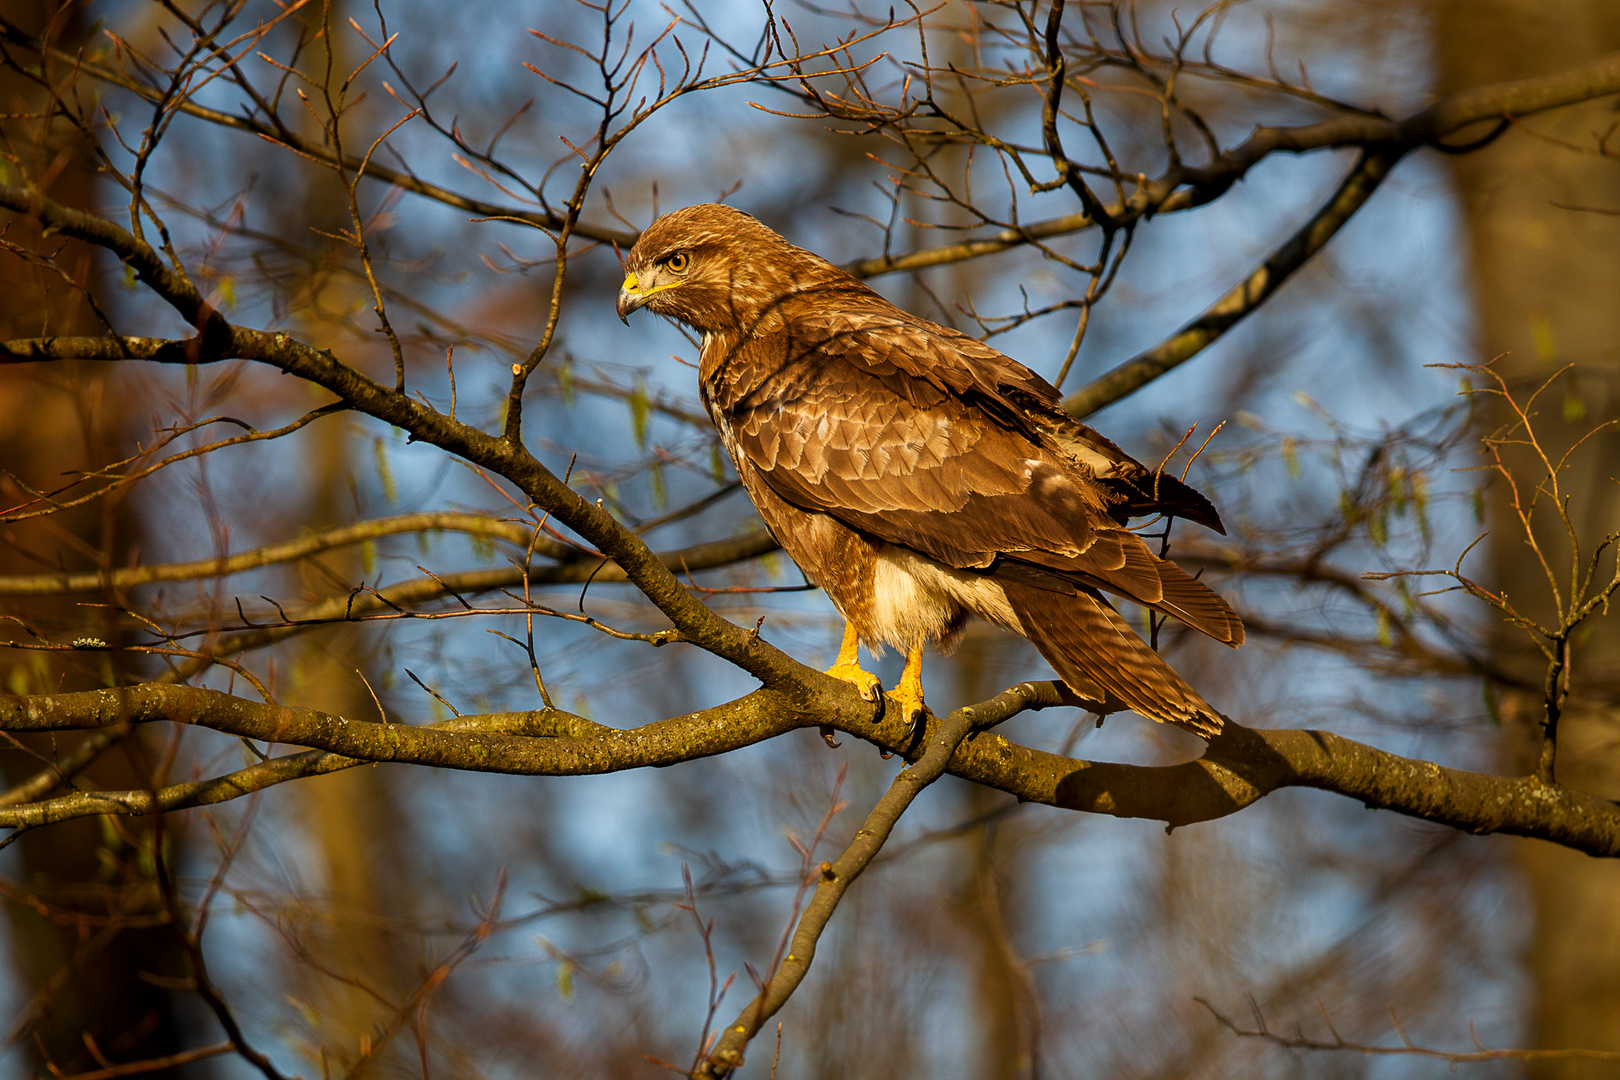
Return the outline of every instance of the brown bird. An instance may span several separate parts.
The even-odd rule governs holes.
[[[1232,647],[1244,641],[1242,622],[1221,597],[1152,550],[1126,521],[1147,513],[1184,517],[1225,533],[1214,507],[1191,487],[1147,468],[1062,409],[1057,389],[1037,374],[982,342],[904,311],[819,256],[793,245],[750,215],[712,203],[679,209],[654,221],[630,251],[616,309],[622,319],[643,306],[701,333],[700,391],[743,484],[777,541],[847,619],[842,648],[829,674],[854,682],[874,701],[879,680],[859,667],[858,644],[904,650],[907,664],[892,697],[913,724],[922,716],[921,656],[926,642],[953,647],[972,613],[1032,640],[1072,691],[1102,712],[1126,709],[1209,736],[1219,733],[1223,718],[1136,635],[1103,594],[1110,593],[1167,614]]]

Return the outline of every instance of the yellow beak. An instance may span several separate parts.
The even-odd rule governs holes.
[[[678,280],[670,281],[644,289],[633,271],[625,277],[617,298],[616,311],[622,322],[627,323],[629,314],[646,304],[650,298],[659,293],[676,287],[682,283]]]

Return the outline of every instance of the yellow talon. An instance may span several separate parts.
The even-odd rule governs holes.
[[[924,699],[921,675],[922,647],[919,643],[908,651],[906,663],[899,684],[885,695],[899,708],[908,725],[908,734],[915,733],[928,711]]]
[[[860,668],[858,655],[859,637],[852,624],[846,623],[842,644],[836,662],[826,671],[828,675],[854,684],[866,700],[874,702],[878,700],[880,682],[877,676]]]

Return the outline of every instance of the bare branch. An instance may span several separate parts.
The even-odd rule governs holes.
[[[1230,721],[1200,760],[1160,768],[1081,761],[1021,746],[987,731],[963,743],[949,764],[952,774],[1039,803],[1067,809],[1164,821],[1173,828],[1230,815],[1282,787],[1309,787],[1344,795],[1368,805],[1470,832],[1532,836],[1601,857],[1620,857],[1620,805],[1533,777],[1501,777],[1450,768],[1393,754],[1320,730],[1254,730]],[[897,705],[874,725],[870,706],[850,684],[803,667],[803,689],[791,695],[765,689],[728,704],[635,728],[580,736],[555,736],[554,711],[462,718],[468,724],[536,723],[535,735],[478,733],[358,721],[310,710],[254,703],[209,690],[157,684],[68,694],[0,697],[0,731],[80,730],[164,721],[202,726],[251,739],[312,747],[359,760],[399,762],[475,771],[541,775],[579,775],[667,765],[726,752],[801,728],[832,727],[896,753],[913,746],[910,728]],[[1060,683],[1022,683],[989,702],[962,711],[986,727],[1023,710],[1073,705]],[[29,806],[0,809],[0,825],[29,823]]]
[[[1428,1058],[1446,1061],[1451,1065],[1499,1060],[1546,1061],[1569,1060],[1620,1061],[1620,1052],[1580,1048],[1558,1049],[1494,1049],[1482,1048],[1470,1051],[1450,1051],[1413,1044],[1401,1030],[1403,1045],[1391,1047],[1346,1041],[1328,1026],[1334,1037],[1330,1040],[1313,1039],[1300,1034],[1290,1036],[1271,1031],[1262,1014],[1255,1008],[1256,1025],[1255,1029],[1244,1029],[1203,998],[1196,998],[1220,1024],[1237,1036],[1262,1039],[1287,1049],[1313,1051],[1345,1051],[1371,1057],[1386,1056]],[[1395,1022],[1399,1031],[1399,1021],[1396,1017]],[[1473,1040],[1479,1046],[1477,1035]]]

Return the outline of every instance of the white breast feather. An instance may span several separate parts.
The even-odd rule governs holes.
[[[939,639],[963,609],[1022,634],[1022,627],[999,584],[987,576],[947,568],[906,549],[883,544],[879,550],[874,570],[872,627],[878,640],[868,643],[877,649],[887,644],[903,651],[915,644]]]

